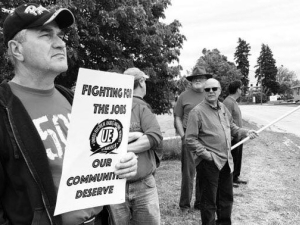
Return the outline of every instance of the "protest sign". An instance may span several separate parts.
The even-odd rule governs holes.
[[[116,164],[127,150],[127,144],[129,129],[131,112],[133,89],[133,77],[126,75],[86,69],[80,68],[77,81],[71,115],[66,148],[64,158],[62,174],[59,187],[55,212],[54,215],[76,210],[110,204],[117,204],[125,201],[125,189],[126,179],[120,179],[114,173]]]

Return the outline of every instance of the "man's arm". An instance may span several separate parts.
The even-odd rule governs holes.
[[[138,153],[146,151],[150,149],[151,147],[150,142],[147,136],[148,135],[144,135],[142,136],[135,141],[129,144],[128,143],[127,151],[130,152]]]
[[[184,133],[183,122],[183,118],[182,120],[184,113],[184,107],[182,101],[183,103],[183,98],[184,94],[182,92],[179,97],[174,108],[174,121],[176,128],[177,132],[180,136],[183,141],[184,135],[185,131]]]
[[[136,140],[142,136],[143,136],[143,133],[141,132],[129,132],[128,139],[128,143],[130,143]]]
[[[183,123],[181,117],[177,116],[175,116],[175,122],[177,130],[182,140],[184,138],[184,134]]]
[[[128,145],[128,151],[132,152],[137,153],[143,152],[157,147],[161,142],[163,138],[160,129],[160,127],[157,120],[155,116],[148,107],[144,106],[139,106],[138,111],[139,109],[140,121],[141,131],[144,135]]]
[[[175,116],[175,122],[177,130],[179,134],[182,139],[184,138],[184,133],[183,122],[181,118],[182,117]]]

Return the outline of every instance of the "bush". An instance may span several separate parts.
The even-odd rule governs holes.
[[[261,93],[257,93],[252,96],[255,97],[255,103],[262,103],[260,102],[265,103],[268,101],[268,96],[265,94],[263,92],[261,96]],[[262,96],[262,101],[261,99]]]
[[[252,103],[253,101],[253,100],[252,96],[242,96],[239,98],[239,102],[244,103]]]

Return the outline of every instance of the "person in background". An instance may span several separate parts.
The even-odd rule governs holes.
[[[8,82],[3,82],[0,86],[0,224],[23,225],[27,224],[60,225],[77,225],[81,224],[92,225],[106,224],[107,220],[103,207],[90,208],[69,212],[53,217],[62,169],[66,140],[69,124],[69,119],[73,97],[73,93],[62,86],[54,84],[54,79],[61,73],[68,70],[66,45],[62,38],[64,34],[62,29],[71,26],[75,21],[72,12],[65,8],[54,10],[49,10],[39,5],[32,3],[25,3],[16,8],[5,20],[3,26],[4,41],[7,48],[7,52],[14,67],[14,78]],[[122,178],[129,178],[136,175],[137,167],[136,155],[132,152],[125,154],[116,166],[115,174]]]
[[[143,98],[146,94],[146,81],[149,77],[144,72],[137,68],[133,67],[128,69],[123,73],[134,77],[133,104],[132,104],[128,150],[128,152],[134,152],[138,157],[138,166],[137,173],[131,180],[126,182],[126,194],[125,203],[120,204],[110,205],[111,214],[113,215],[113,225],[135,224],[146,225],[160,225],[160,212],[158,194],[154,174],[156,169],[159,165],[162,155],[162,151],[161,144],[163,139],[157,119],[150,106]]]
[[[179,96],[177,91],[176,91],[174,99],[174,104],[172,106],[173,120],[173,124],[175,131],[175,136],[180,136],[176,126],[176,122],[174,110],[175,110],[177,102]]]
[[[223,103],[231,114],[233,118],[233,121],[237,126],[242,128],[243,124],[242,123],[242,116],[241,111],[238,105],[237,100],[241,96],[242,92],[242,82],[239,80],[235,80],[229,84],[228,89],[229,95],[224,99]],[[231,152],[233,159],[234,164],[233,179],[233,186],[237,188],[239,184],[247,184],[247,181],[243,180],[239,178],[241,172],[242,160],[242,155],[243,145],[241,144],[231,151]],[[232,139],[231,144],[233,146],[242,140],[238,137],[236,137]]]
[[[195,67],[191,75],[186,78],[187,80],[191,82],[191,88],[181,93],[176,104],[174,111],[176,130],[181,137],[182,142],[181,161],[181,173],[182,177],[181,184],[181,191],[179,205],[180,208],[183,213],[187,213],[191,207],[190,205],[192,197],[194,181],[195,173],[195,163],[191,152],[187,148],[185,142],[185,132],[187,125],[188,116],[190,111],[198,104],[204,99],[203,88],[204,88],[204,84],[207,79],[212,77],[212,75],[207,73],[206,72],[204,67]],[[196,200],[195,198],[194,208],[199,210],[200,205],[198,189],[197,187],[195,190]],[[196,178],[196,186],[198,185],[198,181]]]
[[[240,128],[233,123],[232,117],[227,109],[218,99],[221,92],[221,87],[218,80],[211,78],[206,81],[204,89],[205,91],[205,99],[199,104],[192,109],[189,115],[186,132],[186,143],[190,151],[194,153],[197,172],[197,176],[199,180],[200,203],[201,219],[203,225],[209,225],[222,224],[231,225],[231,216],[233,201],[233,189],[232,182],[233,162],[231,152],[231,136],[237,136],[255,138],[258,134],[253,130],[249,130]],[[217,215],[217,220],[214,216]]]

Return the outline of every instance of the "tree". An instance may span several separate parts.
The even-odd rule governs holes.
[[[251,48],[249,44],[244,40],[240,38],[239,37],[238,44],[235,54],[234,53],[234,58],[237,65],[237,70],[238,68],[241,72],[242,76],[241,80],[243,84],[244,88],[243,93],[244,91],[244,95],[248,89],[249,80],[248,75],[249,77],[249,62],[248,57],[252,54],[249,54]]]
[[[181,26],[180,22],[176,20],[169,24],[161,23],[160,19],[165,17],[164,11],[170,3],[170,0],[129,0],[119,1],[103,0],[99,1],[95,0],[86,1],[76,0],[41,0],[36,1],[47,7],[56,7],[61,6],[69,8],[74,14],[76,19],[76,24],[66,34],[69,67],[68,71],[57,78],[56,82],[62,84],[67,87],[72,87],[76,81],[79,68],[83,67],[91,69],[106,71],[118,71],[122,72],[127,68],[135,66],[146,72],[150,77],[147,87],[147,94],[145,98],[158,114],[167,112],[171,106],[167,97],[171,87],[170,81],[179,74],[181,68],[180,65],[171,67],[169,64],[174,61],[179,61],[179,56],[185,36],[180,34],[179,27]],[[1,4],[1,8],[12,8],[24,1],[20,0],[9,1],[5,0]],[[0,21],[1,26],[4,21]],[[1,51],[0,55],[4,55]]]
[[[257,68],[255,72],[255,78],[257,78],[257,84],[260,83],[268,96],[269,96],[273,93],[274,94],[278,93],[279,89],[279,84],[276,80],[276,76],[278,71],[276,66],[276,62],[274,58],[273,59],[273,54],[271,50],[268,45],[262,44],[260,55],[257,61],[257,65],[254,67],[258,67]]]
[[[283,66],[277,68],[278,72],[277,73],[276,80],[277,80],[279,84],[287,82],[287,83],[291,83],[295,80],[297,79],[296,73],[293,71],[291,71]]]
[[[180,74],[179,79],[180,80],[176,80],[176,86],[175,84],[176,89],[175,90],[178,94],[179,95],[187,89],[191,87],[191,83],[186,79],[186,76],[181,76]]]
[[[300,80],[298,78],[296,81],[295,79],[292,83],[292,87],[296,86],[300,86]]]
[[[278,94],[283,95],[285,99],[290,99],[292,95],[293,91],[292,91],[291,87],[293,87],[293,83],[297,80],[297,77],[294,71],[291,71],[286,68],[282,66],[280,67],[278,67],[278,72],[276,78],[276,79],[280,86],[279,85],[279,89]]]
[[[228,88],[229,83],[237,79],[241,79],[242,75],[240,71],[241,70],[238,70],[234,63],[228,61],[226,56],[222,55],[219,50],[215,49],[211,50],[208,50],[204,48],[202,52],[203,56],[200,57],[197,61],[195,67],[200,66],[204,66],[206,70],[206,72],[212,74],[214,78],[216,78],[220,82],[222,89],[222,91],[221,98],[225,98],[228,94],[227,88]]]

